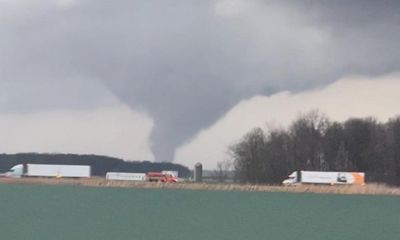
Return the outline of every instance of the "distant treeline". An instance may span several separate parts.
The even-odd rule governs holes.
[[[241,182],[258,183],[281,183],[292,171],[299,170],[334,171],[357,171],[366,172],[366,181],[387,183],[393,185],[400,185],[400,117],[393,118],[383,124],[373,118],[355,119],[350,119],[342,123],[329,120],[326,116],[317,111],[313,111],[300,117],[292,123],[288,129],[270,129],[265,132],[259,128],[254,129],[245,135],[241,141],[230,147],[236,179]]]
[[[15,165],[24,163],[39,164],[55,164],[78,165],[91,165],[92,176],[105,176],[107,172],[129,172],[146,173],[152,171],[157,171],[168,170],[179,171],[179,175],[182,177],[191,177],[191,172],[187,167],[177,164],[167,162],[133,161],[135,162],[125,161],[121,159],[103,156],[91,155],[60,154],[48,154],[26,153],[22,153],[20,154],[0,154],[0,172],[5,172]]]

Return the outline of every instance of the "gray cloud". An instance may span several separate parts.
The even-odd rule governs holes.
[[[57,109],[60,110],[86,110],[100,107],[111,107],[117,105],[119,101],[107,88],[95,81],[89,81],[88,79],[76,78],[61,78],[60,82],[52,79],[37,79],[33,81],[16,80],[12,81],[0,80],[0,113],[32,113],[50,111]]]
[[[201,129],[211,124],[239,101],[257,94],[270,94],[282,90],[296,91],[329,83],[347,74],[378,74],[398,70],[400,63],[400,50],[397,46],[400,39],[399,4],[395,1],[384,1],[380,4],[370,1],[354,1],[347,3],[312,1],[250,1],[246,0],[164,1],[135,1],[127,0],[113,1],[97,0],[65,1],[39,1],[33,5],[12,6],[14,13],[0,19],[0,74],[2,81],[18,81],[25,84],[47,79],[49,84],[65,83],[72,78],[87,79],[100,82],[121,99],[134,108],[144,111],[154,119],[154,127],[152,135],[153,152],[157,160],[172,160],[175,148],[186,141]]]

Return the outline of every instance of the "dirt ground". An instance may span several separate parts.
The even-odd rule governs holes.
[[[232,184],[197,183],[188,182],[178,183],[159,183],[147,182],[107,180],[103,178],[94,177],[87,179],[69,179],[63,178],[59,179],[43,178],[0,178],[0,184],[22,184],[45,185],[72,185],[90,187],[106,187],[129,188],[154,189],[177,189],[198,190],[221,191],[237,191],[260,192],[298,192],[303,193],[307,192],[312,193],[335,194],[347,194],[370,195],[400,195],[400,188],[396,187],[391,187],[381,184],[367,184],[363,186],[339,185],[330,186],[328,185],[308,185],[286,186],[260,185]]]

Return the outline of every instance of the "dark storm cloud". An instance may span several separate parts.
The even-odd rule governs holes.
[[[376,1],[370,0],[364,1],[360,0],[354,1],[324,1],[285,1],[285,4],[297,7],[299,11],[304,12],[308,17],[308,25],[317,27],[331,36],[332,40],[328,57],[332,58],[332,66],[330,70],[335,73],[344,74],[350,73],[375,75],[384,74],[391,71],[397,71],[399,68],[399,50],[398,45],[400,38],[400,1],[392,0]]]
[[[84,0],[75,2],[45,1],[32,6],[23,12],[30,14],[12,14],[1,19],[0,72],[2,79],[10,81],[33,82],[43,79],[55,83],[64,81],[77,76],[82,79],[95,79],[106,86],[125,102],[134,108],[147,112],[155,120],[152,136],[153,151],[157,160],[172,160],[175,148],[183,143],[203,128],[207,127],[239,101],[257,94],[270,94],[280,90],[290,90],[295,91],[314,86],[329,83],[347,74],[377,74],[399,70],[400,51],[397,45],[400,39],[399,8],[397,2],[383,1],[378,2],[356,1],[349,2],[317,1],[249,1],[245,0],[205,1],[127,1]]]

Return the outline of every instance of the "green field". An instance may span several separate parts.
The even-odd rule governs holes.
[[[298,240],[365,240],[400,239],[400,198],[395,196],[362,196],[283,193],[194,191],[190,190],[160,190],[101,188],[89,188],[69,186],[0,185],[0,219],[1,239],[24,240],[63,240],[117,240],[121,239],[166,240],[223,240],[247,239]]]

